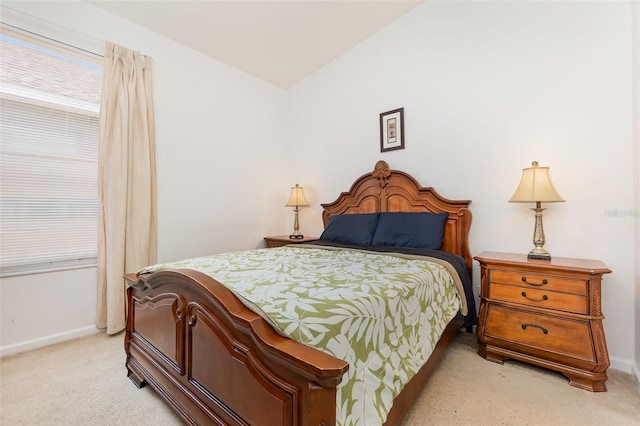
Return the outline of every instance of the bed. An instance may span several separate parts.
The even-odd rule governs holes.
[[[437,331],[433,344],[424,343],[426,358],[414,366],[416,373],[389,380],[398,388],[379,396],[387,405],[379,423],[389,425],[400,424],[457,333],[466,326],[468,332],[477,321],[470,275],[472,263],[468,240],[471,222],[470,201],[445,199],[430,188],[421,186],[408,173],[390,169],[386,162],[378,160],[373,171],[361,176],[332,203],[322,204],[325,229],[322,240],[315,243],[243,252],[238,256],[218,255],[213,257],[153,266],[127,275],[127,323],[125,337],[126,365],[129,378],[139,387],[149,384],[188,424],[322,425],[378,423],[347,413],[354,406],[340,405],[347,392],[342,391],[361,363],[348,356],[338,358],[330,347],[337,339],[327,340],[328,344],[312,336],[298,340],[283,332],[271,316],[270,305],[257,305],[246,295],[275,291],[279,277],[265,291],[250,281],[258,276],[253,267],[258,258],[269,259],[268,264],[293,271],[287,279],[296,283],[282,294],[291,294],[306,286],[317,292],[313,284],[333,275],[327,266],[316,266],[334,253],[345,258],[342,268],[359,271],[374,268],[373,258],[383,258],[379,271],[418,268],[446,269],[457,286],[456,298],[447,289],[430,299],[457,301],[454,314],[430,314],[429,320]],[[364,244],[360,241],[340,241],[330,238],[338,223],[353,227],[347,220],[377,218],[372,233],[385,217],[396,221],[404,213],[442,218],[441,249],[425,252],[422,248],[402,248],[387,244]],[[220,282],[201,268],[191,266],[215,261]],[[225,271],[219,267],[239,257],[252,266],[242,269],[232,265]],[[357,334],[371,343],[370,328],[361,327]],[[413,313],[423,319],[433,308],[426,306]],[[327,315],[333,322],[338,312],[344,312],[342,304]],[[253,294],[229,285],[235,279]],[[296,297],[286,305],[302,304],[303,297]],[[295,259],[296,268],[278,259]],[[339,269],[337,261],[330,258],[329,264]],[[385,339],[395,333],[379,332]],[[324,338],[326,325],[318,325]],[[315,341],[317,347],[300,342]],[[412,364],[403,359],[399,365]],[[434,262],[424,262],[424,255]],[[394,238],[390,232],[385,238]]]

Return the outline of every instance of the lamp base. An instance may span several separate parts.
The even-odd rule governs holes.
[[[528,259],[535,259],[550,260],[551,256],[549,252],[540,245],[536,245],[528,254]]]
[[[533,242],[535,247],[530,251],[528,255],[528,259],[534,259],[551,260],[550,254],[544,247],[545,239],[542,220],[542,213],[545,209],[541,207],[541,202],[536,202],[536,208],[531,209],[535,212],[535,225],[533,238]]]
[[[532,253],[530,252],[527,256],[528,259],[534,259],[551,260],[551,258],[550,254],[546,254]]]
[[[293,239],[301,239],[305,237],[301,234],[292,234],[288,236],[290,237],[288,238]]]

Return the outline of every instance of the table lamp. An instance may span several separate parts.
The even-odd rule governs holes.
[[[300,206],[309,206],[309,204],[305,198],[303,188],[296,184],[295,187],[291,187],[291,191],[289,199],[285,206],[288,207],[294,207],[295,216],[294,223],[294,232],[288,237],[294,239],[299,239],[303,238],[303,235],[299,233],[299,222],[298,215]]]
[[[548,251],[544,249],[545,238],[542,219],[542,213],[545,209],[540,207],[542,202],[564,202],[565,200],[561,198],[554,188],[550,179],[548,167],[539,167],[538,162],[534,161],[531,167],[523,168],[521,180],[518,187],[509,202],[531,202],[536,203],[536,207],[531,209],[535,212],[535,225],[533,239],[534,247],[528,254],[528,259],[543,259],[550,260],[551,257]]]

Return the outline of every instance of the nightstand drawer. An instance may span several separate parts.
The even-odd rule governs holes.
[[[558,317],[527,312],[500,306],[489,304],[488,309],[485,336],[532,347],[538,349],[590,362],[596,361],[593,351],[593,344],[591,340],[591,331],[588,322],[575,321]]]
[[[493,299],[522,304],[529,306],[541,307],[583,314],[587,314],[589,309],[587,296],[583,295],[564,293],[536,287],[528,288],[520,286],[491,283],[489,289],[489,297]]]
[[[489,280],[493,283],[498,283],[518,285],[530,288],[535,288],[579,294],[587,295],[587,282],[584,280],[561,277],[552,275],[540,274],[523,271],[508,271],[496,269],[491,271]]]
[[[280,247],[291,244],[300,244],[307,243],[315,241],[319,238],[315,237],[291,238],[285,234],[280,236],[273,236],[263,237],[266,242],[266,248],[275,248]]]

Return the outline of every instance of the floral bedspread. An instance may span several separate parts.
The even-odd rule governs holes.
[[[143,269],[138,273],[148,273],[165,268],[186,268],[198,270],[214,278],[257,307],[282,334],[348,362],[350,367],[337,390],[337,420],[340,425],[381,425],[385,420],[395,397],[427,360],[446,326],[462,306],[453,275],[445,267],[435,262],[355,250],[335,250],[317,247],[290,245],[283,247],[221,254],[158,265]]]

